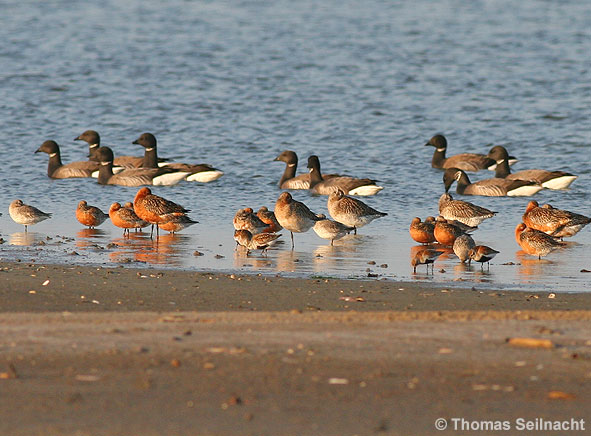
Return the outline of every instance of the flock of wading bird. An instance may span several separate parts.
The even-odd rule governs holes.
[[[419,250],[411,260],[415,272],[418,264],[432,264],[444,251],[430,245],[436,242],[444,247],[452,247],[453,251],[462,263],[473,261],[488,264],[499,252],[493,248],[483,245],[476,245],[474,240],[470,235],[482,221],[492,217],[498,213],[466,201],[456,200],[447,192],[456,181],[456,192],[461,195],[498,196],[531,196],[543,189],[565,190],[578,176],[566,172],[537,169],[526,170],[511,173],[510,166],[517,161],[501,146],[493,146],[487,154],[465,153],[446,157],[447,141],[443,135],[435,135],[425,145],[435,147],[431,167],[444,170],[443,179],[445,192],[439,199],[439,213],[438,217],[428,216],[423,223],[418,216],[412,220],[409,230],[410,235],[414,241],[430,246]],[[515,240],[524,252],[540,259],[556,249],[564,246],[563,238],[573,236],[591,222],[590,218],[580,214],[556,208],[549,204],[541,205],[532,200],[527,205],[521,221],[515,228]],[[476,172],[484,169],[495,170],[495,177],[471,183],[466,172]]]
[[[418,216],[412,220],[409,231],[412,239],[427,246],[417,251],[410,262],[415,271],[418,264],[432,264],[444,251],[431,244],[438,243],[442,247],[451,247],[460,261],[487,263],[499,252],[490,247],[476,244],[470,235],[481,222],[497,213],[466,201],[454,200],[448,192],[453,182],[457,182],[457,193],[463,195],[498,196],[530,196],[543,189],[565,189],[578,177],[566,172],[535,169],[511,173],[510,166],[516,161],[503,146],[494,146],[487,155],[467,153],[446,157],[447,141],[443,135],[435,135],[425,145],[435,147],[431,167],[444,170],[443,181],[446,192],[439,198],[439,215],[427,217],[423,222]],[[275,160],[287,164],[278,186],[285,190],[307,190],[315,194],[328,196],[327,207],[332,220],[321,214],[314,213],[303,203],[294,199],[290,193],[282,192],[276,201],[274,212],[263,206],[256,214],[252,208],[240,209],[234,216],[234,238],[237,244],[246,248],[247,255],[252,250],[262,250],[263,255],[281,236],[278,232],[284,228],[291,233],[292,250],[295,246],[293,234],[313,229],[318,236],[332,242],[387,214],[376,210],[353,196],[372,196],[383,190],[374,180],[321,172],[319,158],[313,155],[308,158],[308,173],[296,175],[298,159],[293,151],[285,150]],[[87,142],[89,146],[89,160],[62,164],[58,143],[46,140],[37,151],[49,154],[48,177],[55,178],[97,177],[98,183],[131,186],[176,184],[182,180],[208,182],[218,179],[223,172],[207,164],[174,163],[158,157],[156,137],[146,132],[132,143],[144,146],[144,156],[124,156],[115,158],[111,149],[100,145],[100,135],[89,129],[74,139]],[[149,188],[143,187],[137,192],[133,203],[112,203],[108,214],[82,200],[76,210],[76,217],[81,224],[93,229],[109,218],[129,236],[129,230],[152,226],[151,238],[155,227],[157,236],[160,229],[174,233],[196,223],[187,214],[190,210],[162,197],[153,194]],[[591,221],[587,216],[530,201],[515,231],[515,239],[525,253],[541,257],[564,245],[561,238],[573,236]],[[15,199],[9,206],[10,217],[26,227],[51,217],[51,215]],[[484,169],[495,170],[495,177],[471,183],[466,172],[476,172]]]

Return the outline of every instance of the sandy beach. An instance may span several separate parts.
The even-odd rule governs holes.
[[[445,418],[448,434],[461,434],[461,418],[473,426],[482,421],[508,422],[514,433],[520,423],[587,418],[591,394],[586,386],[591,378],[591,295],[507,292],[449,288],[398,282],[290,278],[147,269],[87,267],[4,263],[0,272],[0,393],[0,435],[303,435],[435,434],[435,419]]]

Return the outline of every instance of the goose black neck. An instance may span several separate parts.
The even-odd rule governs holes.
[[[507,177],[510,173],[510,169],[507,158],[501,161],[501,163],[497,163],[497,165],[495,171],[495,177],[499,178],[503,178]]]
[[[157,151],[156,146],[152,146],[154,147],[146,148],[145,151],[143,160],[143,164],[142,166],[146,168],[158,168],[158,162]]]
[[[310,188],[312,188],[317,184],[323,181],[323,180],[320,169],[320,165],[318,161],[314,161],[316,162],[313,162],[310,168]]]
[[[280,180],[279,185],[280,186],[286,181],[291,179],[295,177],[296,173],[297,165],[297,160],[293,163],[287,163],[283,174]]]
[[[113,166],[112,162],[107,163],[109,164],[105,164],[101,163],[99,168],[98,183],[101,184],[108,184],[109,179],[114,175],[113,172]]]
[[[432,167],[435,168],[443,168],[443,165],[446,159],[446,148],[441,151],[440,151],[436,148],[433,155],[432,160]]]
[[[464,172],[457,181],[457,186],[456,191],[457,193],[462,195],[466,189],[471,183],[468,177]]]
[[[62,165],[61,157],[59,151],[53,154],[53,155],[54,156],[50,155],[48,165],[48,176],[51,177],[57,169],[59,169]]]

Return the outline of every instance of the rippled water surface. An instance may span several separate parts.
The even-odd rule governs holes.
[[[570,239],[568,247],[541,260],[521,254],[512,234],[528,199],[475,197],[470,200],[500,213],[482,224],[474,239],[501,251],[488,270],[460,266],[454,256],[443,256],[435,265],[435,273],[427,275],[423,266],[413,275],[409,263],[414,244],[407,233],[411,217],[436,214],[442,187],[441,172],[430,167],[432,148],[422,146],[436,132],[448,137],[450,154],[466,151],[486,153],[492,144],[503,145],[520,160],[515,169],[541,168],[566,170],[580,175],[569,191],[541,191],[535,199],[590,216],[591,36],[591,10],[585,2],[573,1],[331,1],[128,1],[122,2],[28,1],[3,2],[0,23],[0,92],[2,176],[0,229],[5,242],[0,248],[1,259],[136,266],[146,264],[165,267],[365,278],[370,272],[384,278],[433,282],[456,282],[461,285],[561,291],[590,290],[590,275],[579,271],[591,268],[591,228]],[[95,129],[117,155],[141,154],[139,147],[130,143],[146,130],[157,135],[160,155],[188,162],[208,162],[225,171],[225,177],[208,184],[190,183],[154,188],[154,192],[187,206],[200,223],[175,236],[162,236],[156,245],[145,233],[125,238],[109,221],[95,231],[84,230],[74,218],[74,209],[81,198],[106,210],[113,201],[130,201],[138,189],[99,185],[92,179],[49,180],[46,175],[47,155],[32,154],[46,138],[60,143],[64,162],[86,159],[87,148],[72,139],[87,129]],[[298,152],[302,172],[308,155],[318,154],[325,171],[377,178],[385,189],[365,202],[389,214],[331,247],[312,232],[296,236],[296,251],[290,251],[289,236],[265,257],[234,251],[232,218],[238,207],[274,206],[283,164],[271,160],[285,148]],[[54,214],[53,218],[37,225],[27,234],[8,217],[8,204],[16,197]],[[326,199],[299,190],[292,194],[318,212],[326,212]],[[482,172],[471,176],[475,180],[493,175]]]

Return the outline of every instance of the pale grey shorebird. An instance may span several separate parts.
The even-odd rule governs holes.
[[[292,249],[295,247],[294,243],[293,234],[294,232],[299,233],[307,232],[316,222],[321,220],[321,218],[310,210],[304,203],[294,200],[290,194],[286,192],[282,192],[278,198],[275,205],[275,215],[280,225],[291,233]]]
[[[556,249],[565,246],[565,243],[558,241],[553,237],[541,231],[529,228],[527,225],[523,223],[518,224],[515,230],[515,240],[525,253],[536,256],[540,259]]]
[[[438,201],[439,212],[441,216],[448,220],[453,220],[461,222],[469,226],[474,227],[478,226],[484,220],[492,217],[498,213],[482,207],[478,206],[470,202],[459,200],[454,200],[450,193],[443,193]]]
[[[296,176],[298,160],[296,153],[290,150],[285,150],[275,158],[274,161],[280,161],[285,162],[286,166],[283,174],[279,182],[280,189],[305,190],[310,189],[310,173],[301,174]],[[322,178],[326,180],[330,178],[340,176],[337,174],[322,174]]]
[[[328,219],[326,217],[324,214],[319,214],[318,217],[322,219],[318,221],[314,224],[313,231],[320,237],[331,241],[330,246],[334,245],[334,241],[342,238],[349,233],[355,229],[345,225],[339,222]]]
[[[310,191],[315,194],[324,195],[328,195],[340,189],[345,193],[349,195],[368,196],[375,195],[384,188],[377,185],[375,180],[367,178],[358,178],[347,176],[341,176],[324,179],[321,172],[319,158],[315,155],[308,157],[308,162],[307,166],[310,171]]]
[[[235,230],[234,235],[234,240],[240,245],[247,249],[247,255],[253,250],[262,249],[262,254],[266,253],[268,248],[276,243],[277,239],[282,236],[281,234],[271,233],[261,233],[253,235],[252,233],[247,230],[241,229],[243,230]]]
[[[471,183],[467,175],[463,170],[456,168],[449,168],[445,170],[443,177],[445,192],[449,190],[454,181],[457,181],[456,193],[463,195],[498,196],[530,196],[540,191],[543,187],[535,182],[519,180],[510,180],[499,178],[494,178],[486,179]]]
[[[98,184],[109,185],[134,186],[151,185],[173,185],[178,183],[190,173],[178,171],[170,168],[163,167],[159,168],[128,168],[116,174],[113,173],[113,166],[114,158],[112,150],[108,147],[100,147],[97,152],[100,161],[100,165],[98,179]]]
[[[552,171],[537,169],[524,170],[513,173],[511,173],[508,162],[508,151],[502,146],[495,146],[489,151],[488,156],[495,160],[497,164],[495,172],[495,177],[500,178],[504,178],[510,180],[524,180],[533,181],[548,189],[559,190],[568,188],[572,182],[576,180],[578,176],[564,171]]]
[[[91,177],[92,173],[99,169],[99,162],[83,161],[72,162],[64,165],[61,159],[61,154],[59,146],[54,140],[48,140],[43,142],[41,146],[34,152],[36,153],[43,152],[49,154],[48,169],[47,171],[48,177],[56,179],[75,178],[82,178]]]
[[[205,183],[216,180],[223,176],[224,172],[205,163],[197,164],[192,164],[169,162],[159,162],[157,152],[157,140],[153,134],[147,132],[140,135],[133,143],[144,147],[145,151],[142,167],[147,168],[152,168],[165,167],[172,168],[178,171],[187,172],[188,174],[186,178],[187,181],[193,181]]]
[[[459,235],[455,240],[453,244],[453,250],[455,254],[459,259],[461,263],[464,263],[467,259],[470,263],[469,253],[471,249],[475,247],[476,244],[471,236],[467,234]]]
[[[484,169],[495,170],[496,166],[495,160],[483,154],[468,153],[464,153],[448,157],[446,157],[447,143],[445,136],[439,134],[432,137],[425,145],[436,147],[432,158],[431,167],[439,169],[456,168],[470,172],[476,172]],[[514,164],[518,160],[514,157],[510,155],[509,160],[510,165]]]
[[[354,228],[354,233],[357,234],[357,229],[368,224],[373,220],[387,215],[387,213],[380,212],[372,208],[361,201],[345,195],[342,190],[330,194],[327,203],[329,213],[333,219],[347,226]]]
[[[540,207],[537,202],[532,200],[528,204],[525,212],[522,217],[523,222],[530,228],[538,230],[556,238],[572,237],[591,222],[591,218],[585,216],[580,214],[555,208],[548,204],[544,205]]]
[[[52,213],[46,213],[32,206],[24,204],[21,199],[16,199],[9,205],[9,215],[16,223],[24,225],[25,231],[26,233],[28,230],[28,226],[38,223],[51,217]]]

